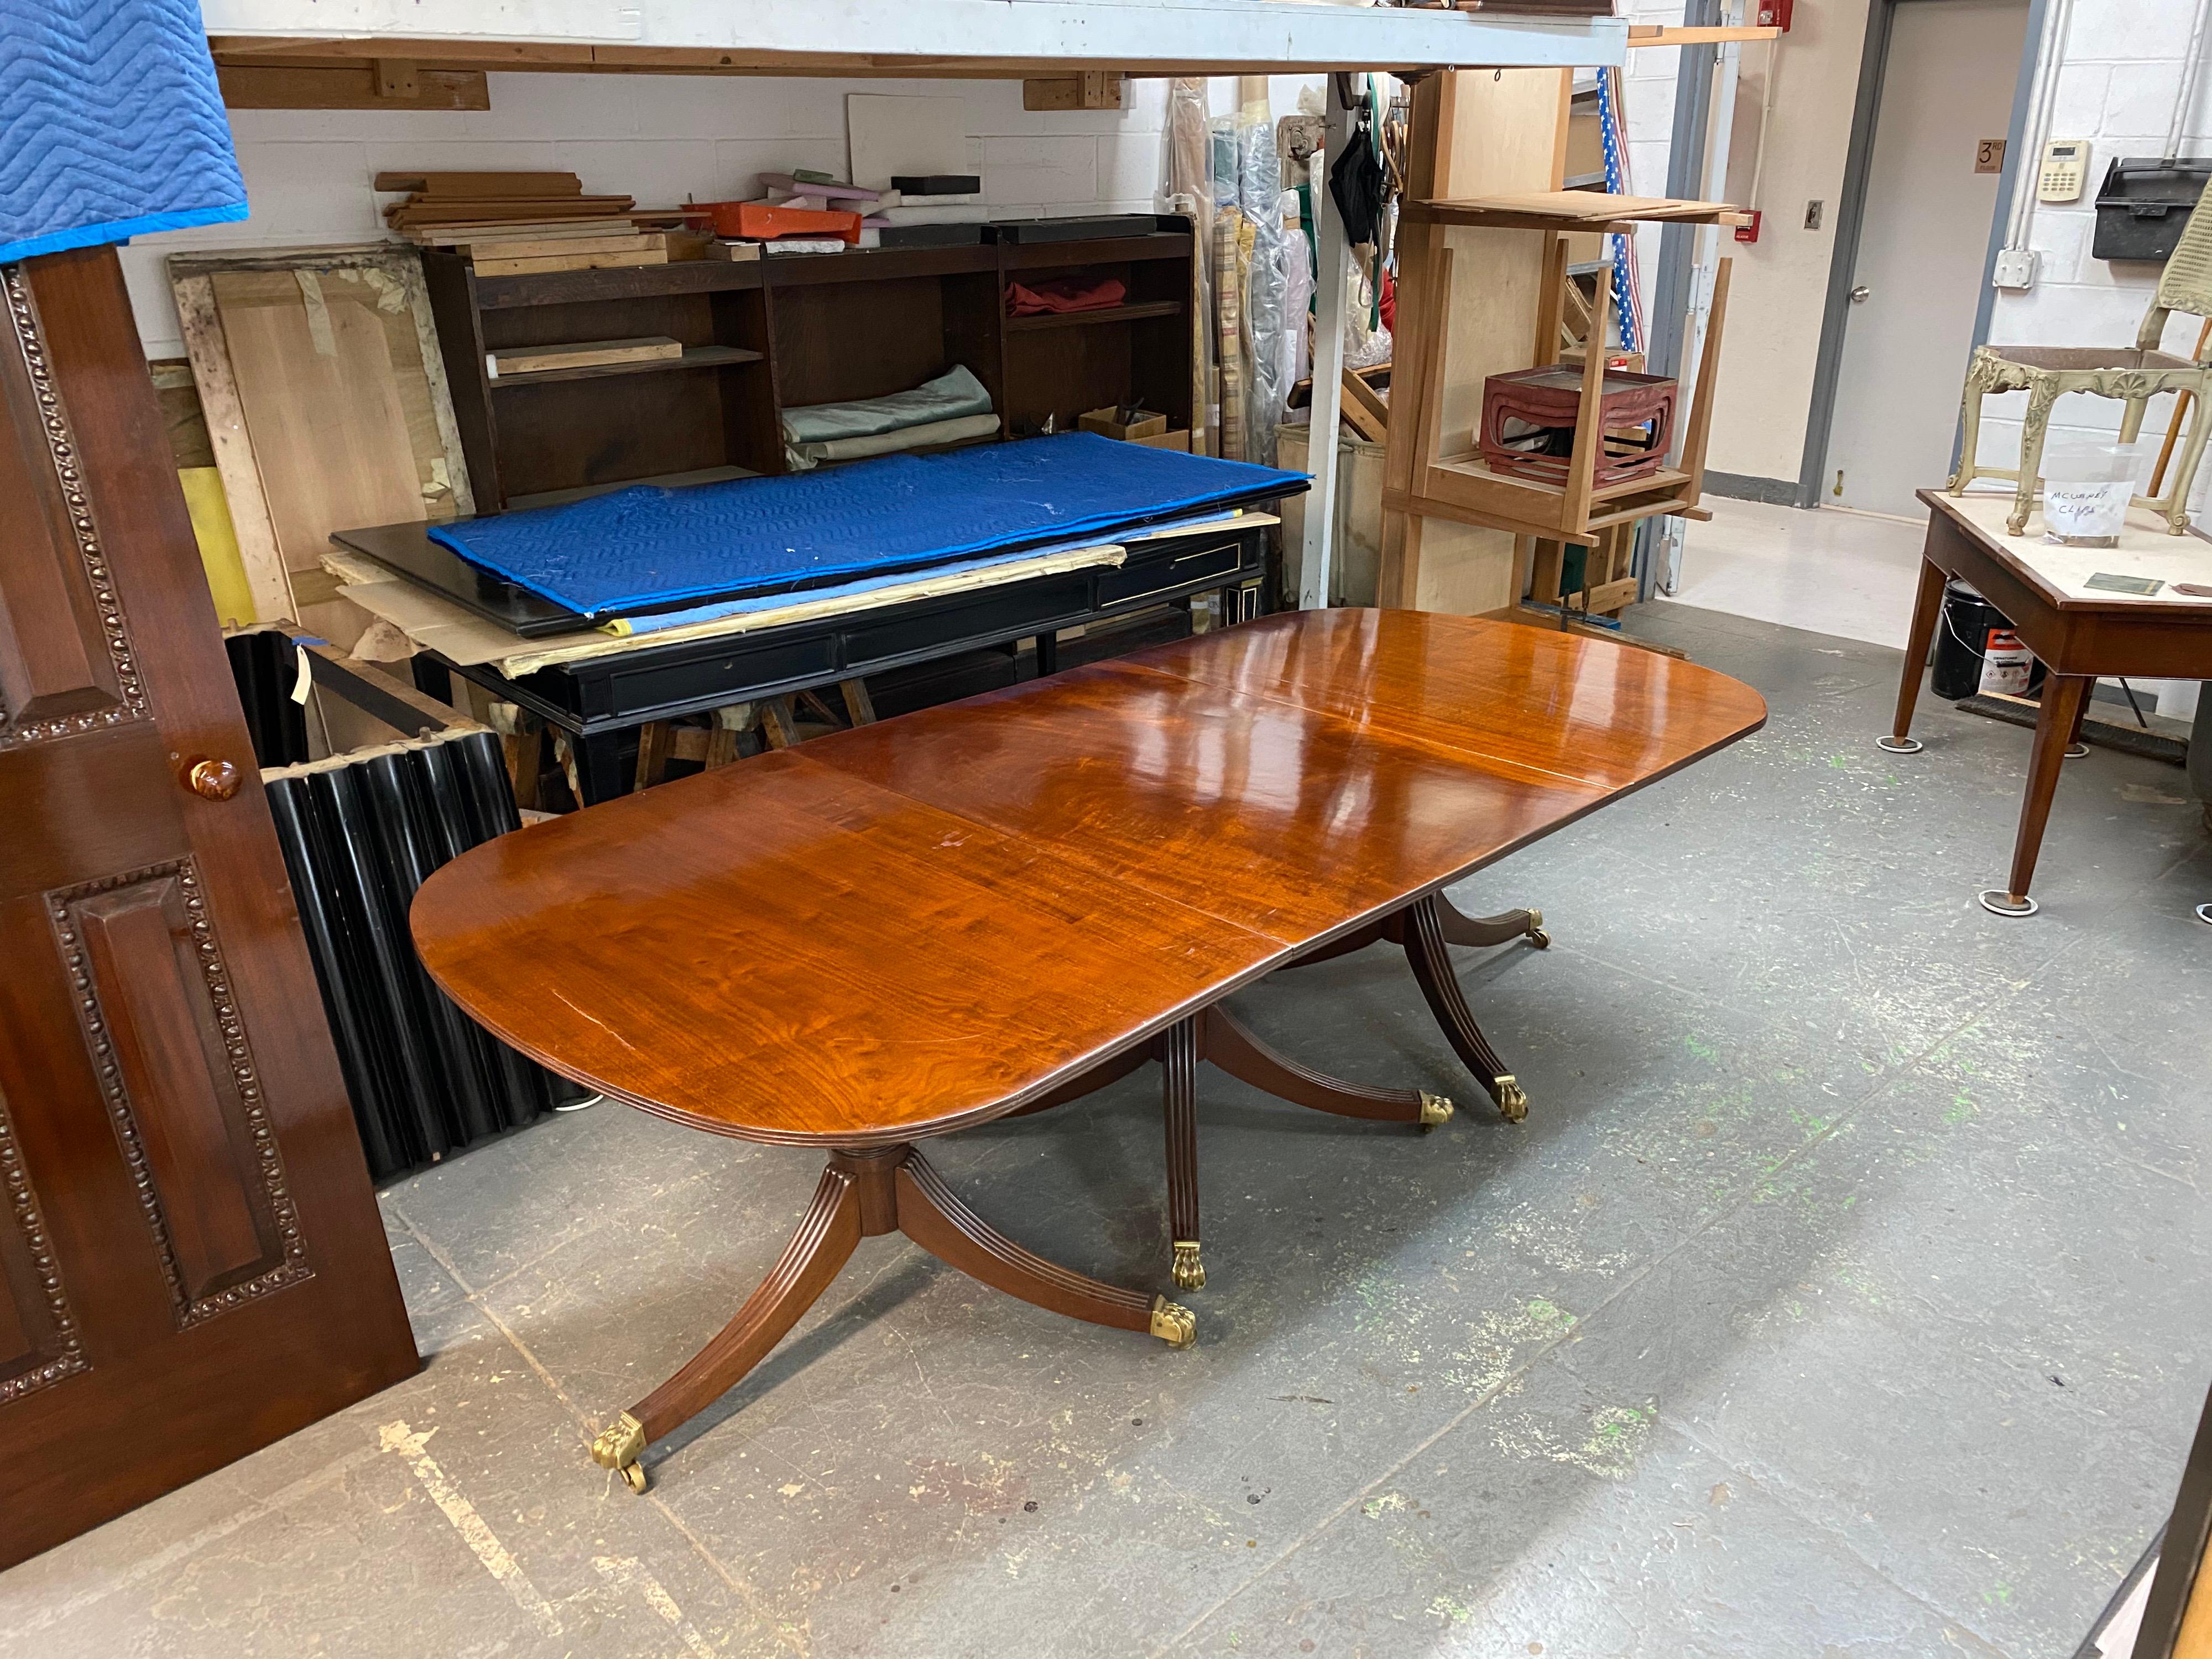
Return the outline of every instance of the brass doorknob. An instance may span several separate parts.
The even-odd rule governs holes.
[[[190,764],[185,779],[193,792],[204,799],[218,801],[228,800],[235,795],[243,779],[239,767],[228,760],[200,759]]]

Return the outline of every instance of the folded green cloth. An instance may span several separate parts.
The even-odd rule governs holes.
[[[786,446],[787,470],[795,472],[807,471],[823,461],[842,461],[870,458],[927,447],[962,441],[996,434],[999,425],[997,415],[987,413],[935,422],[860,437],[835,439]]]
[[[782,412],[782,425],[787,442],[794,445],[872,436],[909,427],[992,412],[990,393],[965,366],[957,366],[945,374],[909,391],[880,398],[787,408]]]

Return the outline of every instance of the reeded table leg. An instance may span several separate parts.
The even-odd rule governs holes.
[[[647,1445],[678,1428],[739,1382],[768,1354],[836,1278],[862,1238],[899,1231],[936,1256],[981,1281],[1045,1309],[1094,1323],[1147,1332],[1180,1348],[1195,1340],[1194,1315],[1163,1297],[1107,1285],[1054,1264],[1002,1237],[966,1206],[910,1145],[832,1153],[811,1205],[779,1261],[730,1323],[678,1372],[595,1437],[591,1455],[641,1493],[648,1484],[641,1460]]]
[[[1416,981],[1451,1047],[1481,1083],[1508,1121],[1521,1121],[1527,1115],[1528,1099],[1513,1075],[1506,1071],[1473,1018],[1452,969],[1437,900],[1431,895],[1407,908],[1405,949]]]
[[[1524,936],[1534,948],[1547,949],[1552,939],[1544,927],[1542,912],[1538,909],[1516,909],[1489,917],[1472,918],[1461,912],[1440,894],[1434,898],[1442,919],[1444,938],[1449,945],[1484,948],[1506,944]]]
[[[1198,1056],[1241,1080],[1291,1103],[1340,1115],[1374,1121],[1415,1123],[1427,1128],[1448,1120],[1454,1108],[1449,1099],[1415,1090],[1378,1088],[1353,1084],[1321,1073],[1273,1050],[1224,1008],[1216,1004],[1198,1017]]]
[[[824,1170],[813,1200],[778,1262],[728,1325],[680,1370],[596,1438],[591,1449],[595,1461],[618,1472],[635,1492],[644,1492],[647,1480],[640,1459],[647,1443],[676,1429],[726,1392],[764,1358],[836,1278],[863,1236],[860,1200],[851,1175],[834,1166]]]
[[[1171,1276],[1179,1288],[1200,1289],[1206,1280],[1201,1260],[1196,1155],[1196,1081],[1199,1054],[1198,1021],[1187,1019],[1180,1022],[1159,1040],[1158,1052],[1164,1072],[1164,1103],[1169,1217],[1172,1255]]]

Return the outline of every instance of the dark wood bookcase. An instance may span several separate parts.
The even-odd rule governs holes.
[[[1065,430],[1085,410],[1129,401],[1168,415],[1171,428],[1189,428],[1194,328],[1189,234],[1164,229],[1149,234],[1046,243],[1013,243],[768,257],[755,262],[685,261],[662,265],[480,278],[464,255],[426,248],[422,256],[444,362],[478,511],[532,506],[628,481],[685,481],[785,471],[780,416],[785,407],[891,394],[964,364],[990,392],[1002,439],[1039,430],[1048,417]],[[678,339],[683,357],[491,380],[486,353],[515,347],[653,335]],[[1006,316],[1006,287],[1068,276],[1119,278],[1127,299],[1110,310],[1024,318]]]

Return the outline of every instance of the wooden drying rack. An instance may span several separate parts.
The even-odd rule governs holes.
[[[1492,597],[1467,607],[1496,617],[1553,627],[1582,627],[1565,614],[1530,610],[1522,603],[1540,547],[1609,543],[1644,517],[1699,512],[1718,351],[1703,353],[1675,463],[1642,477],[1600,486],[1594,479],[1602,438],[1597,416],[1606,368],[1611,266],[1601,266],[1583,362],[1577,441],[1565,482],[1555,483],[1496,472],[1474,447],[1474,434],[1448,424],[1447,400],[1462,406],[1491,373],[1559,362],[1570,234],[1626,231],[1644,222],[1733,226],[1749,217],[1723,204],[1558,190],[1462,196],[1467,183],[1483,184],[1484,159],[1455,140],[1455,128],[1476,118],[1453,76],[1439,76],[1416,90],[1412,168],[1400,232],[1400,275],[1389,443],[1385,462],[1381,595],[1382,604],[1415,607],[1425,602],[1423,566],[1427,521],[1442,520],[1512,538],[1510,573],[1500,543],[1487,581]],[[1502,310],[1521,295],[1532,327],[1523,335],[1509,316],[1476,344],[1474,365],[1452,363],[1454,262],[1454,236],[1476,233],[1486,276],[1533,266],[1498,285]],[[1714,295],[1713,340],[1724,317],[1729,269],[1723,263]]]

